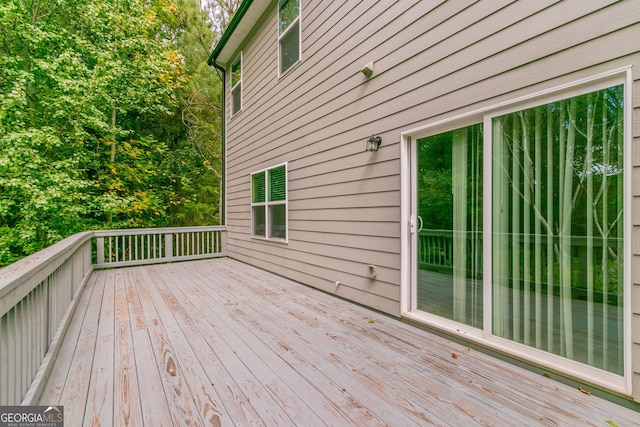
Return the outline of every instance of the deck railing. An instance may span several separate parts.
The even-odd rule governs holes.
[[[0,405],[16,405],[25,400],[31,400],[38,390],[31,390],[27,393],[36,376],[46,377],[46,370],[40,371],[41,366],[49,365],[45,361],[55,356],[49,353],[50,348],[56,348],[64,333],[68,319],[72,313],[81,291],[93,270],[91,251],[91,231],[71,236],[56,244],[0,270]]]
[[[225,256],[225,227],[214,227],[174,228],[98,231],[78,233],[0,270],[0,406],[36,403],[49,374],[72,315],[84,287],[95,268],[117,267]]]
[[[169,228],[95,231],[96,242],[97,268],[139,265],[175,261],[200,259],[220,256],[226,253],[225,242],[223,235],[225,227],[185,227],[181,228]]]

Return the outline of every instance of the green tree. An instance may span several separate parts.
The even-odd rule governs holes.
[[[179,102],[175,94],[187,81],[184,60],[170,40],[163,36],[164,19],[178,12],[177,7],[164,3],[155,4],[141,0],[115,1],[105,0],[6,0],[0,7],[0,31],[3,35],[0,47],[0,264],[6,264],[82,229],[131,226],[154,226],[168,223],[166,201],[171,189],[171,177],[162,163],[168,148],[165,141],[159,143],[153,131],[134,125],[146,117],[170,116]]]
[[[222,112],[220,107],[222,98],[221,80],[207,63],[208,56],[213,45],[217,33],[212,28],[223,28],[227,25],[230,13],[237,8],[238,1],[218,2],[211,2],[202,6],[194,0],[180,0],[177,4],[180,13],[176,15],[177,19],[167,29],[167,33],[176,47],[184,56],[186,69],[191,79],[175,94],[179,100],[175,114],[167,117],[165,129],[170,146],[170,155],[167,159],[169,169],[172,174],[172,185],[169,209],[170,225],[207,225],[219,223],[222,193],[221,186],[222,161],[221,156],[222,137],[221,133],[222,121]]]
[[[235,13],[242,2],[242,0],[199,0],[200,5],[202,10],[206,12],[212,24],[213,33],[217,36],[221,36],[229,24]]]

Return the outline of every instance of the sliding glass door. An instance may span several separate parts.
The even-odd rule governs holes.
[[[619,375],[624,375],[624,261],[625,233],[624,208],[624,86],[619,84],[545,103],[533,103],[524,108],[479,116],[477,124],[415,138],[414,191],[416,225],[413,236],[416,250],[412,307],[430,319],[443,319],[478,329],[482,337],[497,337]]]

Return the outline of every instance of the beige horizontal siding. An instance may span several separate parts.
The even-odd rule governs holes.
[[[228,248],[233,247],[235,255],[239,260],[250,259],[252,264],[265,269],[285,273],[287,277],[328,292],[334,293],[380,310],[388,310],[388,306],[396,306],[396,311],[392,314],[399,315],[399,288],[395,284],[399,279],[399,270],[377,265],[378,274],[375,280],[367,278],[368,264],[364,265],[360,260],[352,260],[329,253],[308,253],[301,250],[294,251],[287,257],[274,257],[273,253],[278,251],[273,246],[256,242],[249,242],[228,240]],[[342,283],[336,287],[336,281]],[[350,252],[346,249],[344,253]]]
[[[280,77],[278,71],[277,13],[275,0],[243,47],[243,111],[227,121],[227,201],[228,251],[233,257],[392,314],[399,314],[400,261],[400,232],[403,225],[400,214],[400,132],[630,65],[634,66],[633,135],[640,141],[640,1],[563,0],[523,1],[508,0],[388,1],[302,1],[302,61]],[[251,238],[250,172],[284,162],[288,163],[289,241],[286,245]],[[640,150],[633,149],[633,284],[633,365],[636,385],[640,382],[640,240]],[[384,141],[378,153],[364,152],[366,138],[379,134]],[[367,79],[358,71],[368,61],[375,61],[373,77]],[[377,265],[377,278],[368,278],[368,264]],[[633,393],[640,401],[640,386]]]
[[[640,206],[640,187],[638,179],[640,176],[640,150],[636,149],[640,140],[640,70],[636,60],[633,72],[633,97],[632,101],[634,110],[633,114],[632,133],[634,139],[633,150],[633,162],[634,168],[632,178],[632,190],[633,194],[632,211],[633,232],[632,241],[632,250],[633,256],[631,270],[633,284],[632,301],[632,313],[631,332],[633,347],[632,351],[633,387],[633,396],[636,401],[640,401],[640,245],[637,244],[640,240]],[[640,4],[636,6],[640,10]]]

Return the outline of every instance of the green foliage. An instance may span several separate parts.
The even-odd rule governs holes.
[[[81,231],[81,224],[74,219],[86,215],[86,193],[87,181],[83,180],[77,170],[77,156],[52,160],[47,155],[47,151],[61,145],[61,141],[46,129],[15,132],[3,135],[0,139],[0,198],[0,264],[8,264],[25,255],[39,250],[61,239],[67,234]]]
[[[171,31],[178,50],[183,53],[186,70],[191,77],[177,93],[180,103],[175,116],[181,119],[177,125],[181,133],[171,138],[170,149],[173,156],[169,161],[168,167],[171,172],[171,195],[168,208],[171,226],[219,224],[221,222],[220,211],[222,160],[221,154],[222,138],[222,112],[220,106],[222,95],[221,79],[206,63],[215,35],[211,30],[212,23],[206,13],[200,10],[197,3],[189,0],[179,0],[178,5],[181,12]],[[238,7],[232,2],[218,2],[223,14],[231,8]]]
[[[166,1],[129,0],[125,1],[99,0],[4,0],[0,6],[0,32],[4,35],[0,48],[0,266],[5,265],[78,231],[92,229],[216,224],[218,215],[220,156],[219,79],[205,63],[214,38],[207,20],[194,0],[181,0],[176,4]]]

